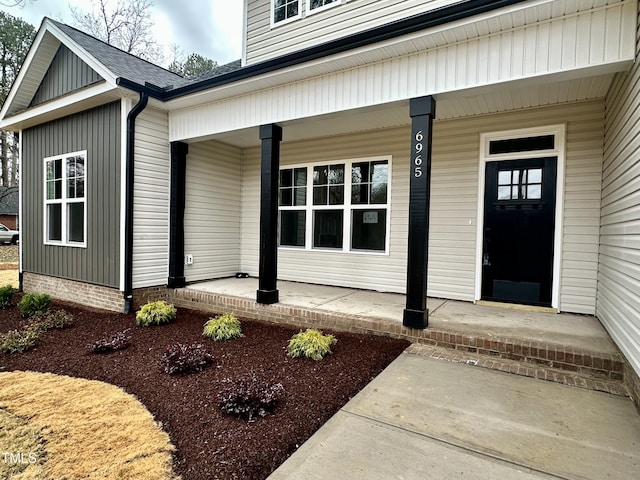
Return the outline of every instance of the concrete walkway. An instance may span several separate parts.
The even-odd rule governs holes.
[[[444,361],[405,352],[344,407],[280,467],[268,480],[359,480],[384,479],[423,480],[478,479],[521,480],[538,479],[637,480],[640,476],[640,418],[632,402],[626,398]]]

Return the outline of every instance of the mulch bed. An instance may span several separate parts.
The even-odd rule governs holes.
[[[29,370],[54,373],[103,381],[119,386],[139,399],[162,425],[176,447],[175,470],[184,480],[207,479],[264,479],[322,425],[408,346],[408,342],[384,337],[332,332],[338,339],[332,354],[321,361],[288,358],[285,352],[288,339],[300,329],[254,321],[242,320],[244,338],[218,344],[202,336],[203,325],[211,315],[179,308],[177,321],[167,326],[144,328],[135,326],[135,316],[86,308],[62,302],[54,302],[53,309],[63,308],[74,316],[74,325],[68,329],[47,331],[34,349],[21,354],[8,355],[0,353],[0,371]],[[216,402],[217,393],[226,386],[224,379],[233,379],[252,372],[270,383],[282,382],[287,394],[272,414],[252,422],[221,413]],[[166,348],[175,342],[204,344],[215,357],[214,365],[196,374],[167,375],[160,368],[159,361]],[[127,349],[101,355],[88,353],[86,347],[89,343],[127,328],[131,329],[132,345]],[[15,307],[0,311],[0,334],[19,327],[24,323]]]

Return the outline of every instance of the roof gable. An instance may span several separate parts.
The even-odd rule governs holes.
[[[78,58],[86,72],[93,71],[91,78],[105,80],[115,91],[118,87],[116,81],[118,77],[126,77],[137,83],[144,84],[149,83],[165,88],[181,86],[189,82],[178,75],[125,52],[67,25],[45,18],[42,23],[0,113],[0,119],[26,111],[29,107],[50,99],[50,95],[38,91],[44,83],[56,83],[52,78],[54,70],[59,74],[64,73],[54,64],[61,45]],[[65,93],[72,91],[71,87],[65,87]],[[50,77],[46,78],[50,72]]]
[[[61,44],[29,106],[34,106],[84,87],[102,80],[99,74],[76,55],[68,48],[65,45]]]

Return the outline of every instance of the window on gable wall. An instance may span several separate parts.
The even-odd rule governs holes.
[[[274,24],[282,22],[299,17],[300,13],[300,0],[273,0],[273,22]]]
[[[44,158],[44,243],[49,244],[75,246],[85,246],[86,236],[86,206],[85,183],[86,151]]]
[[[309,249],[352,251],[387,252],[389,209],[389,193],[390,159],[365,159],[338,163],[321,164],[281,169],[279,192],[280,218],[279,245],[283,247],[295,247]]]

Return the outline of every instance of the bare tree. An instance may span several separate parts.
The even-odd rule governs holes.
[[[155,63],[160,63],[162,59],[161,47],[153,35],[152,31],[153,23],[151,19],[151,10],[154,5],[153,0],[91,0],[91,11],[85,11],[73,6],[69,6],[74,22],[77,27],[103,41],[124,51]]]

